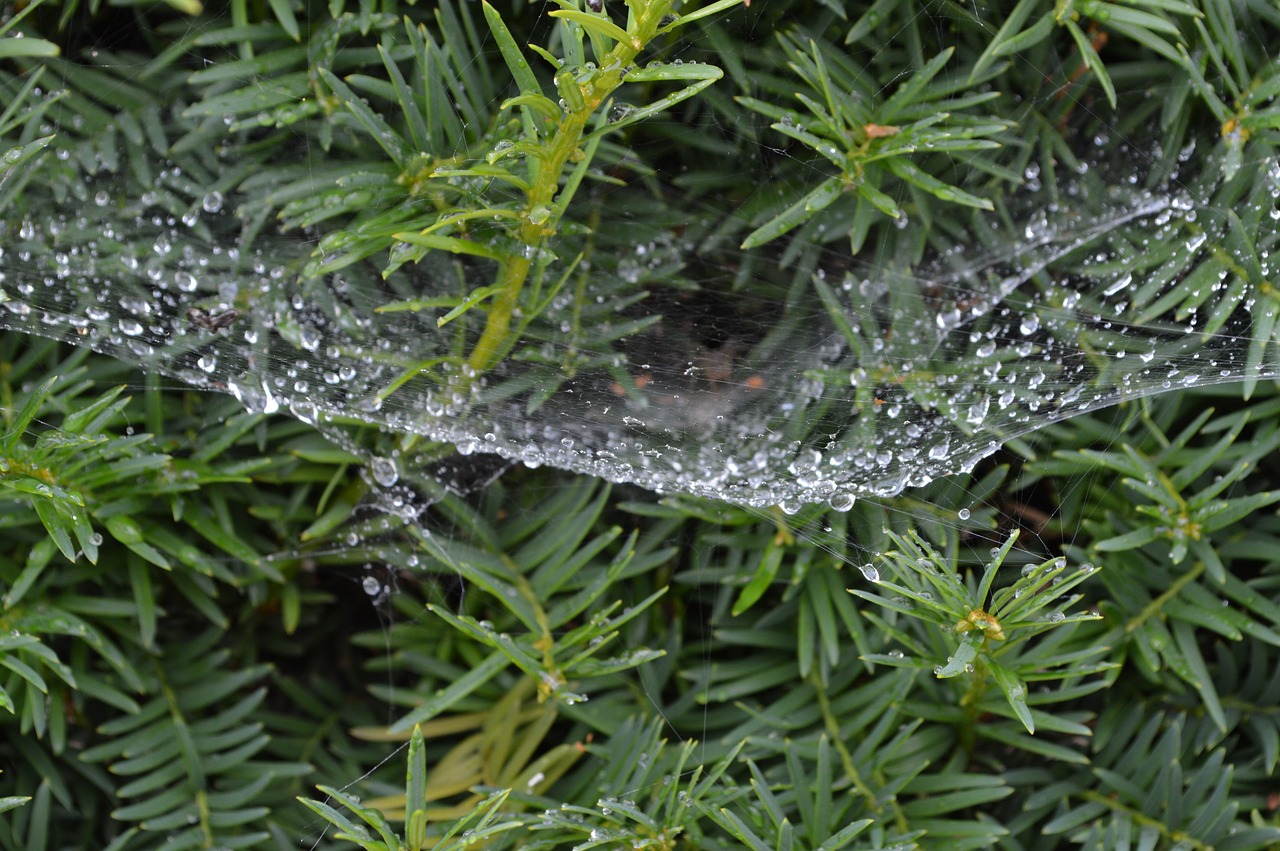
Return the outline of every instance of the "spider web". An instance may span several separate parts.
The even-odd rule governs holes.
[[[736,252],[711,265],[695,234],[716,222],[689,220],[680,237],[668,230],[635,242],[610,270],[597,298],[556,300],[507,361],[484,377],[458,370],[444,386],[415,378],[415,369],[448,359],[450,339],[435,324],[439,312],[381,313],[377,309],[408,289],[421,293],[456,282],[460,266],[448,260],[429,261],[385,281],[360,271],[305,280],[294,272],[310,246],[296,240],[260,241],[250,255],[201,234],[234,233],[222,211],[233,200],[206,196],[198,215],[177,223],[154,207],[154,197],[119,195],[107,183],[92,190],[93,203],[48,219],[13,222],[5,233],[0,325],[84,345],[197,387],[232,394],[251,411],[288,414],[333,434],[352,421],[453,445],[460,454],[490,453],[531,466],[549,465],[665,493],[683,493],[759,507],[825,502],[840,510],[862,496],[887,497],[973,466],[1008,440],[1058,420],[1130,399],[1196,384],[1256,380],[1278,374],[1268,346],[1261,361],[1250,333],[1252,300],[1245,300],[1208,335],[1201,328],[1235,284],[1223,274],[1197,308],[1173,320],[1171,310],[1149,320],[1133,316],[1134,273],[1153,244],[1181,242],[1191,251],[1211,252],[1210,239],[1189,237],[1199,206],[1178,183],[1153,193],[1115,177],[1058,186],[1058,197],[1106,195],[1105,212],[1078,213],[1068,201],[1052,211],[1036,193],[1026,193],[1023,239],[1012,243],[1003,229],[970,234],[981,253],[957,248],[916,271],[823,248],[816,268],[789,267],[767,256],[753,273],[773,275],[785,301],[723,292],[714,273],[745,261]],[[698,267],[697,291],[656,288],[652,300],[636,306],[614,295],[647,275]],[[438,454],[370,458],[371,478],[389,488],[407,471],[437,468]],[[583,349],[579,328],[631,327],[610,350]],[[1280,191],[1280,168],[1273,167],[1271,199]]]

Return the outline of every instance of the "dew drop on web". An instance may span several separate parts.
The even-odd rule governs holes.
[[[392,487],[397,483],[399,476],[398,468],[395,460],[384,457],[373,457],[370,463],[371,474],[377,484],[383,487]]]

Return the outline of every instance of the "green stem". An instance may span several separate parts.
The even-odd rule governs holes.
[[[1159,613],[1165,604],[1177,596],[1185,586],[1199,577],[1205,570],[1205,565],[1201,562],[1196,562],[1189,571],[1172,583],[1168,588],[1152,601],[1139,613],[1126,624],[1125,633],[1132,633],[1140,627],[1149,619]]]
[[[1183,844],[1198,851],[1212,851],[1212,846],[1200,841],[1183,831],[1173,829],[1167,824],[1119,801],[1114,797],[1092,790],[1081,790],[1077,795],[1084,800],[1104,805],[1113,811],[1124,814],[1137,825],[1154,828],[1170,842]]]
[[[974,670],[964,675],[969,677],[969,687],[960,702],[964,713],[964,720],[959,734],[962,748],[966,754],[972,754],[976,746],[977,738],[977,730],[981,714],[980,706],[988,687],[989,673],[980,654],[974,661]]]
[[[659,0],[648,4],[639,4],[627,42],[618,42],[601,63],[602,71],[583,87],[583,106],[565,116],[547,147],[548,153],[537,172],[537,178],[526,197],[525,220],[517,232],[522,251],[502,263],[496,283],[500,289],[492,302],[483,331],[467,362],[477,375],[487,372],[504,356],[511,343],[511,322],[525,284],[533,267],[533,260],[556,230],[562,211],[555,210],[552,205],[559,190],[562,173],[576,152],[590,118],[624,81],[624,69],[629,67],[642,48],[656,36],[661,21],[672,5],[672,0]],[[541,207],[552,208],[548,218],[535,221],[532,214]]]
[[[888,796],[886,801],[882,802],[862,777],[857,768],[830,704],[829,697],[818,676],[812,674],[808,679],[809,684],[815,689],[828,737],[840,757],[842,766],[856,793],[864,799],[872,813],[883,815],[886,808],[890,810],[893,821],[899,831],[905,833],[909,831],[909,822],[896,796]],[[874,780],[881,786],[885,785],[886,779],[876,770]]]
[[[569,116],[560,126],[552,142],[550,153],[528,197],[525,220],[518,231],[519,241],[525,250],[503,262],[499,275],[500,292],[494,299],[484,330],[468,361],[477,374],[487,371],[501,358],[507,343],[512,316],[519,303],[519,297],[533,265],[533,259],[545,241],[554,231],[554,220],[549,224],[533,221],[529,216],[540,206],[550,206],[559,187],[559,177],[577,145],[590,114],[589,106]]]
[[[520,294],[532,265],[530,258],[520,255],[508,259],[501,267],[499,282],[502,289],[492,302],[483,332],[467,361],[478,375],[492,368],[500,358],[507,341],[511,319],[518,304]]]

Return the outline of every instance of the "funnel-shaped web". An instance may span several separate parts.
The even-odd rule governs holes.
[[[1276,240],[1280,169],[1274,162],[1259,185],[1220,187],[1203,203],[1175,183],[1153,192],[1099,168],[1052,193],[1026,193],[1015,227],[979,220],[954,247],[909,270],[890,258],[842,257],[835,250],[720,256],[699,242],[697,225],[637,237],[615,264],[583,268],[497,368],[479,377],[458,363],[458,325],[437,327],[438,312],[378,312],[388,302],[474,287],[468,267],[451,256],[382,278],[372,265],[305,281],[296,272],[311,247],[300,240],[257,241],[253,255],[237,253],[233,236],[218,242],[235,199],[206,197],[203,210],[176,221],[149,202],[103,183],[50,218],[9,222],[0,259],[0,325],[84,345],[199,387],[234,394],[249,410],[286,413],[326,429],[355,421],[533,465],[549,465],[669,493],[681,492],[756,506],[825,502],[845,510],[860,496],[884,497],[974,465],[1009,439],[1063,418],[1128,399],[1202,383],[1255,380],[1280,374],[1272,342],[1277,305],[1267,253]],[[440,456],[427,450],[371,459],[371,477],[385,487]],[[685,267],[697,290],[646,286],[651,269]],[[772,279],[749,293],[733,286],[734,272],[750,261],[752,275]]]

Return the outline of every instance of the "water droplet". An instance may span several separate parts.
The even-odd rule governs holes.
[[[842,512],[849,511],[855,503],[856,499],[854,495],[846,492],[840,492],[832,495],[828,500],[828,503],[832,509]]]
[[[630,104],[624,103],[616,103],[609,111],[607,120],[611,123],[617,123],[626,119],[635,111],[635,107]]]
[[[375,482],[384,487],[390,487],[396,484],[399,476],[396,462],[392,459],[384,457],[374,457],[370,463],[370,470]]]

